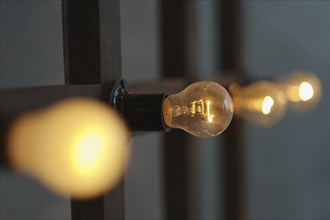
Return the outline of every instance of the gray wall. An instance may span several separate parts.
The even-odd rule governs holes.
[[[157,10],[158,3],[153,1],[121,1],[121,22],[122,44],[122,62],[123,78],[129,82],[135,81],[152,80],[157,79],[159,75],[158,32],[158,17]],[[132,141],[132,151],[130,163],[125,178],[125,195],[126,215],[127,219],[160,219],[162,215],[162,208],[161,171],[162,173],[160,150],[160,133],[151,132],[135,136]]]
[[[329,1],[249,1],[244,4],[245,18],[245,32],[246,38],[245,42],[246,64],[248,70],[253,76],[268,77],[274,77],[283,75],[297,69],[312,71],[321,79],[323,88],[323,97],[317,108],[304,114],[299,114],[289,111],[284,119],[271,129],[262,129],[251,125],[247,126],[248,178],[249,206],[250,218],[255,219],[329,219],[329,70]]]
[[[0,7],[0,88],[10,88],[49,85],[56,85],[64,83],[64,75],[61,10],[61,1],[6,1],[0,0]],[[50,192],[33,179],[11,172],[1,169],[0,178],[0,219],[70,219],[70,203],[69,199],[60,197]]]
[[[321,78],[323,85],[323,97],[318,107],[314,110],[304,114],[297,114],[289,111],[284,119],[272,128],[264,129],[247,123],[247,151],[248,202],[249,219],[329,219],[329,21],[329,1],[248,1],[244,3],[245,43],[246,67],[251,75],[262,77],[273,77],[286,74],[295,69],[304,69],[314,72]],[[64,75],[60,1],[0,1],[1,7],[0,31],[1,61],[0,88],[59,84],[64,84]],[[158,15],[157,7],[159,3],[152,1],[121,1],[122,54],[123,76],[127,81],[140,80],[151,80],[159,78]],[[151,133],[135,137],[132,142],[133,150],[130,164],[126,176],[126,214],[128,219],[161,219],[163,212],[160,143],[160,133]],[[29,178],[1,170],[0,201],[0,219],[70,219],[69,199],[56,196]],[[222,185],[217,176],[222,168],[216,166],[218,158],[215,153],[223,148],[215,139],[199,141],[200,189],[199,193],[201,210],[199,218],[204,219],[219,219],[222,213],[221,202],[216,196],[217,187]],[[207,78],[211,73],[219,71],[218,53],[215,48],[219,36],[214,35],[214,1],[196,1],[196,9],[198,34],[197,39],[199,58],[197,71],[200,77]]]
[[[56,85],[64,83],[64,68],[62,34],[61,1],[33,1],[29,0],[25,1],[5,0],[0,0],[1,17],[0,21],[1,27],[1,36],[0,47],[1,63],[0,67],[1,73],[1,78],[0,85],[2,88],[15,87],[23,87],[45,85]]]

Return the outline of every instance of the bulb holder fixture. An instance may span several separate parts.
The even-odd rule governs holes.
[[[124,80],[120,79],[118,80],[113,80],[109,81],[104,85],[102,93],[102,99],[110,104],[115,110],[119,114],[123,117],[126,123],[130,130],[134,132],[145,131],[160,131],[164,130],[167,131],[171,129],[164,123],[162,109],[163,102],[167,95],[163,93],[157,94],[137,94],[129,91]]]

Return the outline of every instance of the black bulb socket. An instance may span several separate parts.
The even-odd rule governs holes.
[[[115,81],[110,81],[105,84],[103,88],[103,100],[107,101],[115,110],[118,113],[123,117],[131,131],[135,132],[144,131],[168,131],[169,127],[165,123],[163,119],[163,102],[167,95],[163,93],[161,94],[138,94],[130,92],[126,89],[126,84],[124,80],[117,80]]]

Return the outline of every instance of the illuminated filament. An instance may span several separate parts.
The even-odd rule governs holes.
[[[211,104],[209,100],[206,101],[206,105],[205,102],[202,100],[198,100],[200,101],[195,101],[191,102],[191,106],[190,107],[184,106],[179,106],[177,105],[173,106],[173,116],[176,117],[183,115],[188,115],[192,117],[194,117],[198,115],[203,117],[207,117],[208,121],[211,123],[213,120],[214,114],[211,113]]]
[[[302,101],[306,101],[310,100],[313,96],[314,95],[314,91],[312,85],[310,83],[306,82],[302,82],[299,87],[299,96]]]
[[[210,107],[211,109],[210,104],[211,106],[210,101],[207,101],[207,114],[208,120],[211,124],[212,123],[214,115],[210,113]]]
[[[270,96],[266,96],[263,100],[262,105],[262,113],[265,115],[269,114],[271,111],[272,106],[274,105],[274,101]]]

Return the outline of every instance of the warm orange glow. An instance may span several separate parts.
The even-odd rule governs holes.
[[[306,110],[311,109],[317,105],[322,95],[322,89],[321,82],[315,74],[308,72],[301,71],[297,71],[292,73],[287,77],[285,79],[279,80],[288,99],[290,103],[290,107],[297,111],[302,111]]]
[[[81,175],[91,175],[100,167],[101,163],[104,159],[104,155],[106,148],[105,143],[106,137],[103,137],[100,131],[90,129],[79,135],[78,139],[73,144],[71,155],[73,165],[78,173],[81,173]]]
[[[16,121],[10,132],[9,139],[9,155],[14,166],[21,171],[28,173],[36,177],[50,188],[63,195],[69,195],[76,198],[84,198],[93,197],[115,186],[123,174],[128,152],[128,134],[126,129],[119,117],[108,107],[96,101],[87,99],[70,99],[54,105],[49,108],[36,113],[29,114]]]
[[[276,83],[269,81],[259,81],[246,86],[242,87],[236,84],[232,84],[229,89],[233,98],[235,109],[235,114],[256,124],[260,125],[264,127],[270,127],[281,119],[284,115],[286,111],[287,107],[287,100],[285,94],[282,90],[280,86]]]

